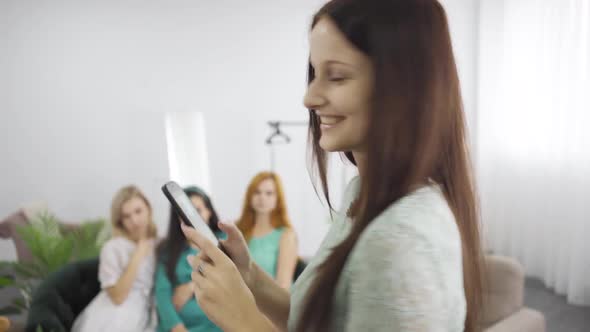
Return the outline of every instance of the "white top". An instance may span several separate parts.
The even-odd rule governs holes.
[[[102,290],[90,303],[76,319],[71,330],[75,332],[92,332],[115,331],[127,332],[152,331],[157,321],[153,314],[153,304],[151,296],[151,291],[153,284],[156,258],[154,253],[148,255],[140,265],[130,291],[125,301],[119,305],[115,305],[104,289],[114,286],[125,271],[137,245],[125,237],[116,237],[106,242],[101,250],[98,276]]]
[[[463,284],[461,239],[453,214],[438,186],[432,185],[417,190],[389,206],[383,213],[373,220],[361,235],[349,256],[338,281],[333,301],[331,331],[401,331],[405,332],[420,331],[463,331],[466,314],[466,303]],[[292,288],[289,322],[289,331],[294,331],[296,322],[303,309],[305,295],[316,275],[316,269],[327,257],[331,249],[349,234],[352,222],[345,213],[359,191],[360,181],[358,177],[351,181],[346,191],[340,213],[335,214],[335,219],[318,252]]]
[[[98,277],[101,285],[101,289],[105,289],[115,285],[127,268],[131,258],[136,249],[137,244],[125,237],[120,236],[111,239],[104,244],[101,250],[99,268],[99,273]],[[133,282],[131,292],[139,292],[147,296],[150,294],[153,284],[155,269],[155,255],[153,254],[147,256],[141,264],[137,272],[136,278]],[[154,242],[155,249],[155,240],[151,240]]]

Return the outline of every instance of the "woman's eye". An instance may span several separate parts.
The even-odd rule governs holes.
[[[345,80],[347,78],[340,76],[334,76],[336,77],[331,77],[330,76],[329,81],[334,82],[341,82]]]

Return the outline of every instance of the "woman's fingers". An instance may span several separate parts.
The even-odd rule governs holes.
[[[235,224],[231,223],[219,222],[218,225],[221,230],[228,235],[227,240],[227,241],[231,241],[238,240],[242,237],[242,234]]]
[[[198,289],[200,292],[203,288],[205,281],[205,277],[199,273],[195,271],[194,270],[191,274],[191,278],[195,286],[194,287],[195,293]]]
[[[195,299],[200,303],[205,297],[205,289],[209,289],[206,286],[207,281],[206,278],[201,275],[197,272],[192,272],[191,275],[192,280],[195,285],[194,290]]]
[[[231,223],[223,223],[218,223],[220,230],[227,234],[227,239],[220,241],[226,250],[233,251],[239,251],[237,252],[232,252],[231,255],[238,254],[240,250],[244,250],[248,247],[242,233],[235,224]]]
[[[227,223],[223,223],[219,222],[219,227],[223,232],[227,234],[227,239],[220,241],[225,251],[230,258],[239,266],[247,266],[250,260],[249,256],[248,246],[241,232],[235,224]]]
[[[211,291],[214,291],[219,283],[215,283],[219,276],[215,275],[220,272],[216,267],[207,262],[203,261],[195,262],[197,268],[191,274],[191,278],[194,284],[194,292],[198,302],[204,299],[211,299],[213,295],[212,296]]]
[[[200,250],[215,263],[222,263],[227,257],[215,244],[208,239],[195,229],[184,225],[185,224],[181,223],[181,227],[184,234],[186,238]]]
[[[181,223],[181,228],[186,238],[200,250],[204,250],[208,248],[212,243],[209,246],[208,241],[208,240],[195,229],[191,227],[184,225],[184,223]]]
[[[200,259],[199,260],[198,256],[188,255],[187,260],[192,268],[193,272],[191,276],[199,276],[207,278],[212,279],[216,278],[215,274],[219,272],[219,268],[211,264],[209,261]],[[193,281],[195,281],[194,279],[193,277]]]
[[[209,270],[211,270],[214,266],[210,263],[212,263],[210,259],[200,253],[196,255],[189,255],[186,257],[187,261],[192,268],[192,270],[197,271],[201,269],[203,273],[205,268]]]
[[[197,266],[199,261],[203,260],[204,261],[211,262],[211,259],[207,256],[202,252],[202,251],[195,255],[188,255],[186,258],[189,263],[189,265],[194,269],[192,270],[196,269]]]

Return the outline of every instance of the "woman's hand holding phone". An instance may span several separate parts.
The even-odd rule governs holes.
[[[200,253],[196,256],[189,256],[188,260],[193,269],[192,278],[195,285],[195,296],[202,309],[212,321],[225,331],[247,331],[248,325],[255,326],[265,317],[258,311],[254,297],[250,287],[254,287],[255,279],[253,264],[244,238],[235,225],[220,223],[220,229],[228,235],[227,240],[222,241],[223,251],[195,229],[182,224],[182,229],[187,239],[199,249]]]
[[[254,264],[251,258],[248,247],[244,237],[239,229],[234,224],[219,222],[218,227],[219,225],[220,230],[227,234],[227,239],[220,241],[223,252],[230,258],[240,273],[245,283],[251,288],[255,285],[255,270],[253,267]],[[200,234],[194,229],[183,224],[180,225],[191,246],[202,251],[195,257],[200,260],[207,260],[209,259],[200,246],[198,241],[204,242],[206,238]]]

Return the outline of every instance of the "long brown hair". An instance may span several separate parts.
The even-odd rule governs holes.
[[[366,174],[362,174],[362,179],[359,197],[350,210],[355,222],[350,234],[343,242],[334,247],[330,255],[318,268],[318,274],[306,297],[304,309],[298,320],[298,331],[326,331],[329,327],[333,296],[342,269],[358,238],[371,221],[392,204],[409,193],[412,187],[429,179],[440,186],[454,214],[462,239],[464,285],[467,304],[465,331],[477,331],[482,302],[482,256],[480,247],[477,204],[465,134],[464,116],[458,76],[445,11],[437,0],[333,0],[324,5],[314,17],[312,27],[323,17],[330,18],[351,43],[371,59],[375,71],[374,87],[369,124]],[[314,174],[318,175],[326,198],[329,202],[325,151],[320,148],[320,122],[314,110],[309,110],[310,120],[309,136]],[[308,83],[313,82],[315,73],[312,66],[308,64]],[[344,154],[351,162],[356,163],[350,150]]]
[[[274,181],[277,198],[277,203],[275,208],[272,212],[271,219],[271,224],[274,228],[285,227],[291,227],[287,212],[286,202],[282,183],[278,175],[272,172],[260,172],[252,179],[248,187],[243,204],[242,212],[236,226],[240,229],[247,241],[251,238],[253,229],[255,225],[255,212],[251,205],[251,201],[261,182],[269,179]]]

